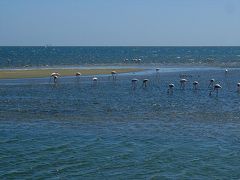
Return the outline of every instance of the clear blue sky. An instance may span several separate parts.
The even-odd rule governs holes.
[[[161,46],[168,45],[172,46],[189,45],[240,45],[240,0],[0,0],[0,45],[43,45],[47,44],[58,45],[85,45],[89,46],[94,45],[137,45],[141,46],[148,45],[157,45]]]

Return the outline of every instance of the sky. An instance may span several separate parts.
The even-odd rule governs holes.
[[[49,44],[59,46],[240,46],[240,0],[0,0],[0,46],[36,46]]]

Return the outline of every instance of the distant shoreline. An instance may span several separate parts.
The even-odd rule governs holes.
[[[51,69],[27,69],[0,70],[0,79],[13,79],[32,78],[39,78],[50,77],[51,75],[51,73],[56,72],[60,73],[61,76],[75,76],[77,72],[80,72],[82,76],[83,75],[102,75],[107,74],[111,75],[112,70],[113,71],[115,71],[118,73],[122,73],[137,72],[142,71],[145,69],[137,68],[105,68],[99,69],[101,68],[84,69],[74,68],[68,69],[55,68]]]

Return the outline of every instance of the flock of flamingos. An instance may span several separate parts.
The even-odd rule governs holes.
[[[211,94],[215,92],[216,92],[216,95],[218,95],[218,91],[223,87],[218,83],[215,83],[215,79],[210,79],[209,82],[208,88],[210,88],[209,96],[213,95]],[[56,72],[55,72],[51,74],[52,79],[53,77],[53,82],[56,83],[57,83],[58,78],[60,77],[60,73]],[[185,89],[185,84],[186,84],[188,80],[184,78],[183,78],[181,79],[180,80],[180,87],[181,89]],[[173,83],[170,83],[168,86],[168,93],[171,94],[173,93],[173,90],[175,86]],[[134,89],[136,89],[137,85],[138,79],[135,78],[131,80],[133,90]],[[149,80],[150,79],[143,79],[142,84],[143,87],[147,87]],[[193,83],[193,87],[196,91],[198,88],[199,81],[194,81]],[[117,73],[116,71],[112,71],[111,73],[113,81],[114,80],[116,80]],[[240,82],[238,83],[237,84],[237,92],[239,92],[240,94]],[[98,78],[97,77],[93,77],[92,80],[95,84],[98,80]],[[81,76],[81,74],[80,72],[76,72],[75,76],[77,77]],[[156,68],[156,73],[159,73],[160,68]],[[228,73],[228,69],[225,69],[225,75],[229,74]]]

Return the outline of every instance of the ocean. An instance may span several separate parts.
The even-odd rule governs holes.
[[[49,78],[15,79],[0,79],[0,179],[240,179],[240,95],[237,88],[237,84],[240,80],[240,72],[239,63],[240,47],[0,47],[0,65],[2,69],[9,68],[31,68],[46,67],[87,66],[142,67],[146,67],[145,71],[132,73],[118,74],[115,82],[109,75],[98,75],[98,84],[92,84],[92,76],[82,76],[78,80],[74,77],[60,77],[58,84],[50,83]],[[222,86],[218,94],[214,91],[210,97],[209,79],[213,79]],[[185,89],[181,89],[179,81],[182,76],[188,80]],[[174,83],[173,93],[168,93],[168,83]],[[143,87],[142,79],[149,79],[148,87]],[[139,80],[133,89],[131,81],[134,77]],[[199,81],[198,89],[194,90],[192,82]],[[155,71],[156,66],[160,68],[159,72]],[[142,62],[131,61],[135,58]],[[224,69],[228,67],[228,74]]]
[[[2,47],[0,49],[0,68],[32,67],[45,66],[66,66],[79,65],[120,64],[130,64],[135,63],[132,59],[142,59],[141,64],[160,64],[164,65],[168,64],[173,65],[187,65],[185,64],[193,65],[222,66],[240,67],[240,47],[56,47],[52,46],[32,47]],[[129,61],[123,61],[127,59]]]

